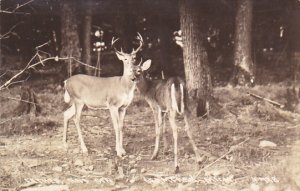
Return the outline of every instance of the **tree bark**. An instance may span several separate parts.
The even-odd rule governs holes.
[[[63,57],[73,57],[78,60],[82,59],[81,58],[80,45],[78,30],[78,25],[77,21],[78,21],[76,13],[78,12],[76,9],[76,3],[78,3],[78,1],[67,0],[63,0],[60,5],[61,7],[61,45],[60,56]],[[66,62],[64,69],[68,71],[68,65],[71,64],[71,73],[83,73],[81,65],[73,60],[64,61]]]
[[[0,70],[2,67],[2,41],[0,38]],[[2,16],[0,13],[0,36],[2,33]],[[0,0],[0,10],[2,10],[2,3]]]
[[[91,65],[91,36],[92,22],[92,18],[91,7],[87,7],[84,17],[83,24],[83,50],[82,55],[83,53],[82,59],[85,64]],[[92,75],[93,70],[92,70],[88,67],[86,67],[86,71],[88,75]]]
[[[248,85],[252,85],[254,81],[254,66],[251,54],[252,54],[251,39],[252,39],[251,35],[252,27],[252,21],[253,13],[252,15],[253,4],[253,0],[237,0],[236,26],[235,27],[235,36],[234,59],[234,71],[230,80],[231,85],[239,85],[243,86]]]
[[[197,103],[189,105],[196,105],[197,116],[202,115],[207,112],[207,111],[212,93],[212,85],[209,67],[208,66],[208,59],[206,51],[203,45],[203,36],[200,29],[201,21],[199,14],[199,1],[195,0],[179,0],[180,17],[180,21],[182,33],[183,41],[183,52],[184,66],[186,82],[187,89],[189,93],[189,97],[193,99]]]
[[[300,66],[300,16],[300,2],[296,0],[290,0],[290,4],[289,9],[290,9],[289,13],[288,22],[289,22],[288,29],[288,39],[289,43],[288,52],[288,56],[291,68],[291,75],[293,80],[296,81],[300,79],[300,72],[299,74]]]

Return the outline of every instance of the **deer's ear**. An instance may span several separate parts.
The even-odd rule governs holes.
[[[142,64],[141,69],[144,71],[149,69],[151,65],[151,60],[150,59],[146,61]]]

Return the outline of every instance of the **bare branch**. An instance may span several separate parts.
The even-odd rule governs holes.
[[[7,71],[5,72],[4,73],[0,75],[0,79],[1,78],[7,73]]]
[[[29,103],[35,105],[39,105],[37,104],[36,103],[25,100],[20,99],[22,98],[9,97],[1,96],[0,94],[0,97],[12,100],[16,101],[21,102]]]
[[[9,86],[14,85],[12,84],[22,83],[28,80],[29,79],[29,75],[25,80],[21,80],[13,82],[12,82],[5,88],[9,88]]]
[[[28,0],[30,1],[26,2],[25,3],[21,5],[17,5],[17,7],[12,11],[15,12],[20,8],[27,5],[28,4],[34,1],[35,0]]]
[[[13,83],[17,83],[12,81],[14,80],[26,71],[26,70],[31,69],[35,69],[33,68],[41,64],[42,64],[43,66],[44,62],[51,60],[59,61],[60,60],[73,60],[85,66],[95,69],[95,70],[99,70],[98,68],[88,65],[78,60],[73,57],[66,57],[60,58],[56,56],[57,57],[51,57],[43,59],[44,60],[39,59],[39,61],[31,65],[32,61],[37,57],[40,55],[37,52],[31,59],[28,63],[25,68],[24,68],[8,80],[2,85],[0,87],[0,91],[9,87]],[[22,81],[18,81],[19,84]]]
[[[2,35],[1,33],[0,36],[0,40],[5,38],[9,38],[8,37],[12,32],[13,34],[13,30],[20,24],[24,22],[20,22],[16,24],[10,28],[7,32]]]
[[[30,0],[22,4],[21,5],[17,4],[16,8],[11,11],[5,10],[0,10],[0,13],[11,14],[28,14],[30,13],[21,12],[17,12],[18,8],[19,10],[20,8],[25,6],[29,4],[35,0]]]
[[[44,46],[48,45],[52,42],[51,41],[50,39],[49,41],[42,44],[34,48],[37,50],[38,50]]]

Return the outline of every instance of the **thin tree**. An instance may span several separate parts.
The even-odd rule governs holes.
[[[78,31],[77,14],[77,9],[76,9],[78,1],[70,0],[64,0],[60,2],[61,14],[61,45],[60,56],[63,57],[72,57],[79,60],[81,59],[80,44]],[[79,64],[71,59],[70,60],[65,62],[68,63],[64,66],[69,66],[64,68],[65,69],[70,72],[69,74],[74,72],[75,69],[77,73],[81,73]]]
[[[82,61],[86,64],[91,65],[91,33],[92,19],[91,2],[89,1],[87,1],[87,5],[85,10],[85,14],[83,20],[83,44]],[[86,68],[86,70],[87,74],[92,75],[92,70],[89,69],[91,68]],[[86,3],[85,1],[84,3]]]
[[[234,63],[234,70],[230,80],[231,85],[240,85],[244,86],[253,84],[254,80],[254,64],[251,56],[252,52],[251,41],[252,21],[253,13],[252,15],[253,4],[253,0],[237,0],[237,7],[235,32]]]
[[[202,115],[207,111],[212,92],[212,86],[210,72],[208,65],[208,59],[206,51],[204,47],[204,41],[202,33],[200,29],[201,21],[200,17],[199,12],[200,5],[198,0],[179,0],[180,17],[180,21],[182,33],[183,47],[183,54],[185,75],[186,83],[190,98],[196,102],[197,110],[197,116]],[[189,105],[195,105],[194,103]]]

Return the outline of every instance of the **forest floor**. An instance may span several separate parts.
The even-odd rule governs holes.
[[[125,118],[124,137],[124,145],[127,155],[122,158],[117,157],[115,151],[115,139],[109,112],[105,110],[96,111],[84,110],[81,122],[84,138],[89,151],[88,155],[81,154],[75,123],[71,122],[68,134],[68,149],[65,149],[62,142],[63,112],[66,107],[63,101],[63,89],[58,85],[49,84],[32,88],[36,93],[42,109],[41,114],[37,117],[30,114],[15,116],[13,111],[19,103],[7,97],[20,97],[20,88],[16,87],[1,92],[0,127],[0,190],[70,190],[74,191],[103,190],[187,190],[218,191],[222,190],[265,191],[295,191],[300,190],[300,145],[299,141],[300,123],[300,113],[287,111],[276,107],[268,103],[250,96],[246,92],[251,92],[283,104],[287,102],[286,90],[287,86],[285,83],[249,88],[216,87],[213,94],[221,107],[208,118],[204,119],[193,117],[190,122],[195,141],[199,148],[215,156],[204,161],[200,166],[195,162],[193,153],[187,137],[184,131],[182,119],[178,117],[179,133],[179,156],[180,174],[174,174],[172,133],[167,122],[169,146],[169,151],[167,155],[162,154],[162,148],[157,160],[151,161],[150,157],[154,148],[155,133],[153,116],[149,107],[136,92],[134,101],[129,107]]]

